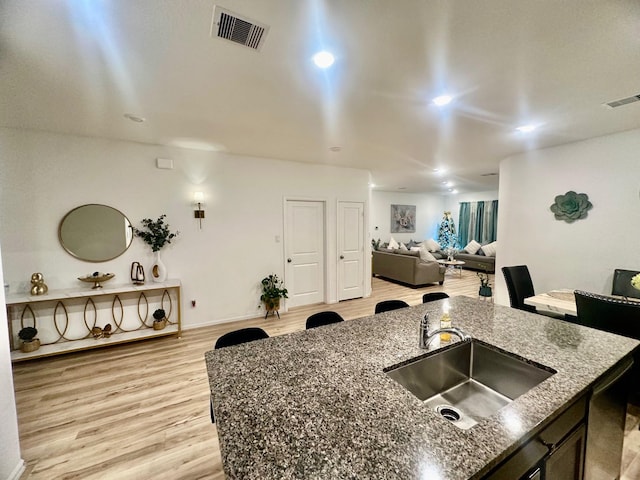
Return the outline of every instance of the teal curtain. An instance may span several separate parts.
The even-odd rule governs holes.
[[[496,240],[497,234],[498,200],[493,201],[465,202],[460,202],[459,225],[459,234],[458,236],[461,248],[468,244],[470,240],[475,240],[482,244],[490,243]]]
[[[458,225],[459,232],[458,236],[460,248],[462,248],[468,243],[470,222],[471,217],[470,216],[471,211],[469,202],[460,202],[459,220]]]

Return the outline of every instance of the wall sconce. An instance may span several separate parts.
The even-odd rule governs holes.
[[[202,227],[202,219],[205,218],[205,213],[203,209],[202,209],[204,197],[203,192],[194,192],[194,202],[197,206],[197,208],[194,212],[194,218],[199,219],[199,224],[201,230]]]

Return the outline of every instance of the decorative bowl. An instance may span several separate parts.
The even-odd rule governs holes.
[[[82,277],[78,277],[78,279],[84,282],[94,283],[92,289],[102,288],[101,282],[105,282],[105,281],[109,280],[115,276],[115,274],[111,273],[94,272],[93,274],[89,274]]]

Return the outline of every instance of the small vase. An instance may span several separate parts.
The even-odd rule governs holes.
[[[151,269],[152,273],[152,278],[154,282],[162,282],[166,281],[167,277],[167,271],[166,267],[162,261],[161,262],[160,251],[155,252],[156,257]]]
[[[479,292],[479,296],[486,297],[491,297],[492,295],[492,288],[489,286],[480,286]]]
[[[27,353],[32,352],[38,350],[41,345],[41,343],[39,339],[36,338],[30,341],[23,341],[20,348],[22,352]]]
[[[160,320],[155,320],[153,323],[153,329],[156,330],[160,330],[164,329],[167,324],[167,320],[168,319],[164,318]]]

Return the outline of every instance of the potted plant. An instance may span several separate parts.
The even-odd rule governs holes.
[[[275,312],[279,319],[280,298],[288,298],[288,290],[284,286],[283,281],[279,279],[276,274],[272,274],[261,280],[262,292],[260,299],[264,304],[267,311],[265,318],[267,317],[269,313]]]
[[[41,344],[40,340],[34,337],[37,335],[37,329],[33,327],[24,327],[19,331],[18,336],[22,341],[20,350],[26,353],[38,350]]]
[[[477,272],[481,284],[479,290],[479,296],[486,297],[492,297],[492,289],[489,283],[489,277],[488,273]]]
[[[179,230],[174,233],[169,230],[169,226],[165,221],[166,215],[162,214],[156,221],[149,219],[143,219],[142,223],[145,230],[138,229],[134,227],[133,230],[134,234],[139,237],[152,248],[152,250],[156,255],[155,261],[152,267],[152,279],[156,282],[162,282],[166,280],[167,276],[167,270],[160,258],[160,251],[165,245],[170,244],[172,239],[179,235]]]
[[[154,330],[160,330],[164,329],[168,321],[166,317],[166,315],[165,310],[161,309],[158,309],[154,311],[153,316],[154,320],[153,325]]]

